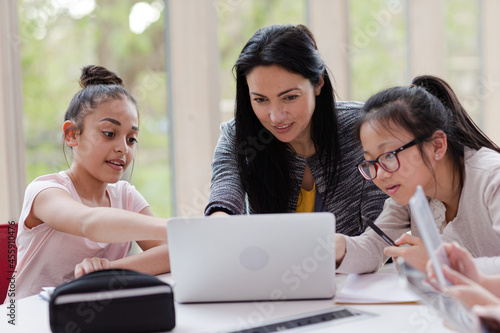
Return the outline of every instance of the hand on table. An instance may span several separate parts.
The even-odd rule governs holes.
[[[87,258],[83,260],[80,264],[76,265],[74,272],[76,278],[92,272],[100,270],[109,269],[110,267],[110,263],[108,259],[102,258],[92,257],[94,258]]]

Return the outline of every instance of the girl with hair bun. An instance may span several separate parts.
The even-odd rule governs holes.
[[[477,126],[466,112],[448,83],[439,78],[431,76],[421,76],[414,79],[411,86],[390,88],[371,97],[363,107],[363,113],[355,128],[355,134],[361,143],[365,160],[357,166],[364,179],[371,180],[390,197],[385,203],[384,210],[375,222],[399,247],[391,246],[386,248],[385,242],[370,229],[356,239],[337,235],[337,260],[340,272],[358,273],[376,271],[389,256],[402,257],[411,265],[423,271],[428,259],[427,253],[411,216],[408,203],[417,186],[421,185],[428,199],[435,221],[444,241],[458,243],[470,251],[482,272],[500,274],[500,149]]]
[[[37,294],[46,286],[56,286],[68,280],[96,270],[111,268],[126,268],[152,274],[168,273],[169,267],[165,220],[154,217],[148,204],[135,188],[125,181],[120,180],[127,168],[133,160],[139,131],[137,102],[122,85],[122,80],[114,73],[101,66],[88,66],[83,68],[80,80],[81,89],[73,98],[65,114],[63,129],[65,144],[73,150],[73,160],[68,170],[39,177],[27,186],[19,224],[17,243],[18,247],[16,285],[16,299]],[[144,252],[128,257],[132,241],[136,241]]]

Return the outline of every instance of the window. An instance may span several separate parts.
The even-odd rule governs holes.
[[[62,153],[62,125],[65,112],[73,95],[80,89],[78,82],[81,67],[91,64],[100,64],[116,72],[124,80],[125,86],[138,101],[140,124],[139,142],[134,165],[124,178],[130,181],[149,202],[156,216],[170,216],[172,211],[170,181],[168,134],[169,125],[166,111],[167,95],[165,64],[164,21],[164,2],[159,0],[145,2],[129,1],[101,1],[97,3],[93,0],[80,1],[64,0],[22,0],[19,4],[19,21],[21,36],[21,54],[23,87],[24,127],[25,127],[27,184],[40,175],[66,170],[71,163],[71,152],[67,149],[67,162]]]

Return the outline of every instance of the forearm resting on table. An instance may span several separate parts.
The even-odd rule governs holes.
[[[168,246],[167,244],[163,244],[149,249],[143,252],[117,260],[110,262],[110,268],[116,268],[129,269],[149,274],[156,275],[170,272],[170,267]]]

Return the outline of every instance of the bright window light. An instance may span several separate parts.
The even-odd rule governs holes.
[[[160,17],[160,11],[157,6],[152,6],[145,2],[139,2],[132,7],[131,12],[129,16],[129,26],[131,31],[137,34],[141,34],[153,23],[157,21]]]
[[[67,8],[68,12],[71,17],[75,19],[79,19],[93,12],[96,7],[95,0],[52,0],[52,5],[56,8]]]

